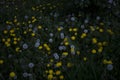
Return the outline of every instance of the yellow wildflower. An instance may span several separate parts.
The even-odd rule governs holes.
[[[16,76],[15,72],[10,72],[9,76],[12,77],[12,78]]]
[[[97,52],[94,48],[91,52],[94,54]]]
[[[56,67],[58,67],[62,66],[62,62],[57,62],[56,65]]]
[[[4,62],[1,58],[0,60],[0,64],[3,64]]]
[[[97,43],[97,39],[95,38],[93,38],[92,41],[92,43],[95,43],[93,44]]]

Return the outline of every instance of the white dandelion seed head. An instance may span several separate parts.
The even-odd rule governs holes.
[[[28,73],[26,72],[24,72],[23,75],[23,77],[28,77]]]
[[[25,42],[23,45],[23,49],[27,49],[28,47],[28,46]]]
[[[69,46],[72,48],[75,48],[75,46],[73,45]]]
[[[51,38],[52,37],[55,35],[52,33],[49,34]]]
[[[85,28],[84,33],[88,33],[88,30],[86,29]]]
[[[49,28],[45,28],[46,32],[48,29]]]
[[[29,73],[28,76],[31,77],[32,75],[33,74]]]
[[[81,25],[81,29],[84,29],[86,27],[83,25]]]
[[[85,19],[84,23],[88,23],[90,21],[87,19]]]
[[[28,16],[26,15],[23,17],[26,19],[28,19]]]
[[[100,16],[97,16],[96,19],[99,20],[100,20]]]
[[[37,39],[36,42],[40,42],[40,39]]]
[[[54,53],[53,55],[55,59],[59,59],[59,57],[58,53]]]
[[[75,21],[75,17],[71,17],[71,21]]]
[[[29,26],[31,29],[33,25],[31,24],[29,24]]]
[[[40,43],[38,42],[36,42],[34,46],[37,47],[39,47]]]
[[[29,63],[28,66],[29,68],[33,68],[34,67],[34,63]]]
[[[58,48],[59,50],[63,50],[65,48],[63,46],[59,46]]]
[[[64,37],[64,33],[60,33],[61,40],[62,39],[64,39],[65,35]]]
[[[109,70],[109,71],[113,69],[113,65],[112,64],[108,64],[107,66],[107,70]]]
[[[17,80],[17,76],[16,76],[13,78]]]
[[[11,28],[10,24],[9,26],[8,24],[7,29],[10,30]]]
[[[113,0],[108,0],[108,3],[112,4],[113,2]]]
[[[49,42],[52,43],[53,41],[52,37],[51,39],[50,37]]]

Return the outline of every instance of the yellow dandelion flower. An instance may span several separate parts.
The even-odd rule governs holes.
[[[9,32],[6,30],[4,30],[3,33],[6,34]]]
[[[75,52],[78,54],[76,55],[80,55],[80,51]]]
[[[52,69],[50,69],[49,72],[49,74],[53,74],[54,73]]]
[[[69,42],[67,40],[64,44],[67,46],[68,44],[69,46]]]
[[[7,38],[7,42],[10,42],[12,40],[9,38]]]
[[[3,64],[4,62],[4,60],[0,59],[0,64]]]
[[[91,53],[95,54],[97,52],[94,48],[91,52]]]
[[[32,33],[31,36],[34,37],[35,35],[35,33]]]
[[[103,62],[103,64],[112,64],[112,61],[110,60],[104,59]]]
[[[5,38],[4,39],[3,37],[2,42],[5,42]]]
[[[60,69],[59,71],[58,69],[55,73],[56,75],[60,75],[61,73]]]
[[[103,44],[103,46],[107,46],[108,43],[105,41],[101,44]]]
[[[97,43],[97,39],[95,38],[93,38],[92,41],[93,44]]]
[[[69,28],[70,33],[72,31],[74,30],[71,28]]]
[[[42,49],[44,47],[40,46],[39,45],[38,49]]]
[[[60,31],[62,30],[61,27],[58,27],[57,30]]]
[[[23,34],[27,34],[27,31],[24,31]]]
[[[75,32],[79,30],[77,28],[73,28],[74,33]]]
[[[17,52],[21,51],[20,50],[20,48],[18,47],[14,50]]]
[[[63,56],[67,56],[68,54],[68,52],[63,52],[62,54]]]
[[[103,29],[101,28],[100,27],[99,32],[103,32]]]
[[[98,44],[97,44],[99,47],[102,46],[102,42],[98,42]]]
[[[67,67],[71,67],[72,65],[72,63],[68,62],[67,65]]]
[[[13,44],[17,44],[17,41],[13,41]]]
[[[71,40],[75,40],[76,38],[77,37],[73,36],[72,35]]]
[[[56,65],[56,67],[61,67],[62,66],[62,62],[57,62]]]
[[[98,50],[99,54],[100,53],[103,51],[103,47],[100,47]]]
[[[52,80],[53,79],[53,75],[51,74],[48,75],[48,80]]]
[[[9,76],[12,77],[12,78],[16,76],[15,72],[10,72]]]
[[[87,57],[84,57],[83,60],[86,61],[87,61]]]
[[[85,38],[87,35],[86,33],[82,33],[81,38]]]
[[[59,78],[62,80],[64,79],[64,76],[62,75],[61,74]]]
[[[38,29],[42,29],[42,25],[41,27],[39,24]]]

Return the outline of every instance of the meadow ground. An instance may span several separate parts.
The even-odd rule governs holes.
[[[109,0],[106,2],[103,0],[100,1],[92,0],[94,2],[90,2],[90,0],[69,0],[58,0],[60,1],[54,0],[1,0],[0,3],[0,80],[120,80],[120,68],[119,58],[120,54],[120,41],[119,43],[120,37],[120,11],[119,13],[120,6],[118,1]]]

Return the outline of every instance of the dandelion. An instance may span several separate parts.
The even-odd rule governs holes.
[[[33,68],[34,67],[34,63],[29,63],[28,66],[29,68]]]
[[[100,27],[99,32],[103,32],[103,29],[101,28]]]
[[[62,66],[62,62],[58,62],[54,65],[57,67],[61,67]]]
[[[34,31],[32,34],[31,32],[31,36],[34,37],[35,35]]]
[[[112,64],[112,62],[113,61],[109,60],[104,59],[103,62],[103,64]]]
[[[71,36],[71,40],[75,40],[77,38],[75,36]]]
[[[51,39],[50,37],[49,42],[52,43],[53,41],[52,37]]]
[[[52,80],[53,79],[53,75],[51,74],[48,75],[48,80]]]
[[[53,74],[53,70],[51,68],[49,71],[49,74]]]
[[[91,52],[94,54],[97,52],[94,48]]]
[[[23,49],[27,49],[28,47],[28,46],[25,42],[23,45]]]
[[[83,25],[81,25],[81,29],[84,29],[86,27]]]
[[[23,75],[23,77],[28,77],[28,73],[26,72],[24,72]]]
[[[84,57],[83,60],[86,61],[87,61],[87,57]]]
[[[96,19],[99,20],[100,20],[100,16],[97,16]]]
[[[97,39],[95,38],[93,38],[92,41],[93,44],[97,43]]]
[[[68,52],[63,52],[62,54],[63,56],[67,56],[68,54]]]
[[[59,46],[59,50],[63,50],[64,48],[64,46]]]
[[[112,4],[113,2],[113,0],[108,0],[108,3]]]
[[[33,25],[31,24],[29,24],[29,26],[31,29]]]
[[[1,58],[0,60],[0,64],[3,64],[4,62]]]
[[[85,19],[84,23],[88,23],[90,21],[87,19]]]
[[[88,33],[88,30],[86,29],[85,28],[84,33]]]
[[[58,69],[55,73],[56,75],[60,75],[61,73],[60,69],[59,71]]]
[[[40,42],[40,39],[37,39],[36,42]]]
[[[39,47],[40,43],[38,42],[36,42],[34,46],[37,47]]]
[[[68,62],[67,65],[67,67],[71,67],[72,65],[72,63]]]
[[[71,21],[75,21],[75,17],[71,17]]]
[[[107,70],[109,70],[109,71],[113,69],[113,65],[112,64],[108,64],[107,66]]]
[[[10,72],[9,76],[12,77],[12,78],[16,76],[15,72]]]
[[[61,74],[59,78],[62,80],[64,79],[64,76],[62,75]]]
[[[59,55],[56,53],[53,54],[53,55],[55,59],[59,59]]]
[[[64,39],[65,35],[64,37],[64,33],[60,33],[61,40],[62,39]]]
[[[26,19],[28,19],[28,16],[26,15],[23,17]]]
[[[52,33],[49,34],[51,38],[52,37],[55,35]]]
[[[87,35],[86,33],[82,33],[81,38],[85,38]]]

